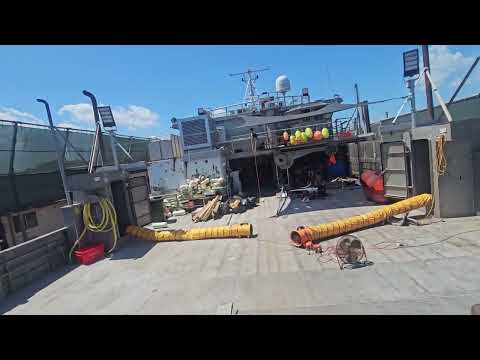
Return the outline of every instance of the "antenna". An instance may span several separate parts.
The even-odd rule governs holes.
[[[336,92],[334,88],[332,87],[332,83],[330,73],[328,66],[328,64],[326,64],[327,81],[329,89],[333,95]]]
[[[267,66],[266,68],[258,69],[254,70],[248,69],[244,72],[229,74],[231,76],[238,76],[242,75],[242,81],[246,83],[244,98],[245,103],[250,103],[248,102],[254,103],[257,99],[258,96],[256,92],[256,81],[258,77],[257,73],[260,72],[270,70]]]

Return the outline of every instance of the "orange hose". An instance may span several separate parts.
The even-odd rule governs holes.
[[[433,199],[431,194],[422,194],[405,200],[374,210],[363,215],[359,215],[320,225],[304,227],[298,227],[297,230],[291,232],[290,237],[293,244],[298,247],[304,247],[307,242],[323,239],[344,234],[382,222],[395,215],[406,213],[418,208],[425,207],[429,204],[431,204]]]

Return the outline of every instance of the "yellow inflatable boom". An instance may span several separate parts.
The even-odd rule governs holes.
[[[320,225],[304,227],[299,227],[296,231],[292,231],[290,235],[291,240],[295,246],[302,247],[308,242],[323,239],[348,233],[366,227],[385,221],[393,216],[409,212],[415,209],[428,206],[432,201],[432,195],[428,194],[423,194],[391,204],[367,213],[363,215],[359,215]]]
[[[253,228],[251,224],[238,224],[234,225],[205,228],[198,228],[187,230],[167,230],[157,231],[134,226],[127,226],[126,233],[136,238],[147,240],[160,241],[175,241],[196,240],[222,238],[232,238],[251,237],[253,232]]]

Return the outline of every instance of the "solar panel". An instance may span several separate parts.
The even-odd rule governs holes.
[[[409,51],[403,53],[404,67],[404,77],[409,77],[414,76],[419,74],[419,58],[418,49],[413,50]]]
[[[112,128],[116,127],[115,121],[110,106],[104,106],[102,107],[98,107],[98,109],[103,125],[104,128]]]

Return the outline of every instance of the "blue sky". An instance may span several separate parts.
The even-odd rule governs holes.
[[[368,45],[344,46],[234,46],[0,46],[1,81],[0,92],[0,119],[45,123],[44,107],[34,100],[39,97],[49,100],[55,124],[86,128],[93,126],[93,117],[88,100],[81,92],[85,89],[94,93],[99,103],[113,106],[120,133],[141,136],[167,136],[170,132],[170,118],[192,116],[198,107],[227,105],[240,101],[244,92],[244,85],[239,78],[229,77],[229,73],[242,71],[249,67],[269,66],[272,70],[261,73],[256,85],[259,91],[273,91],[276,76],[284,73],[290,78],[293,94],[298,94],[307,86],[313,99],[340,94],[346,103],[354,102],[354,84],[358,83],[361,100],[374,101],[408,94],[403,79],[402,52],[417,47],[417,45],[393,46]],[[432,75],[437,82],[441,95],[447,100],[480,51],[480,46],[448,46],[430,46]],[[386,110],[393,116],[401,104],[401,100],[370,106],[371,117],[375,120],[384,118]],[[480,71],[478,67],[458,98],[480,93]],[[424,91],[421,84],[417,90],[417,106],[422,109],[425,105]]]

